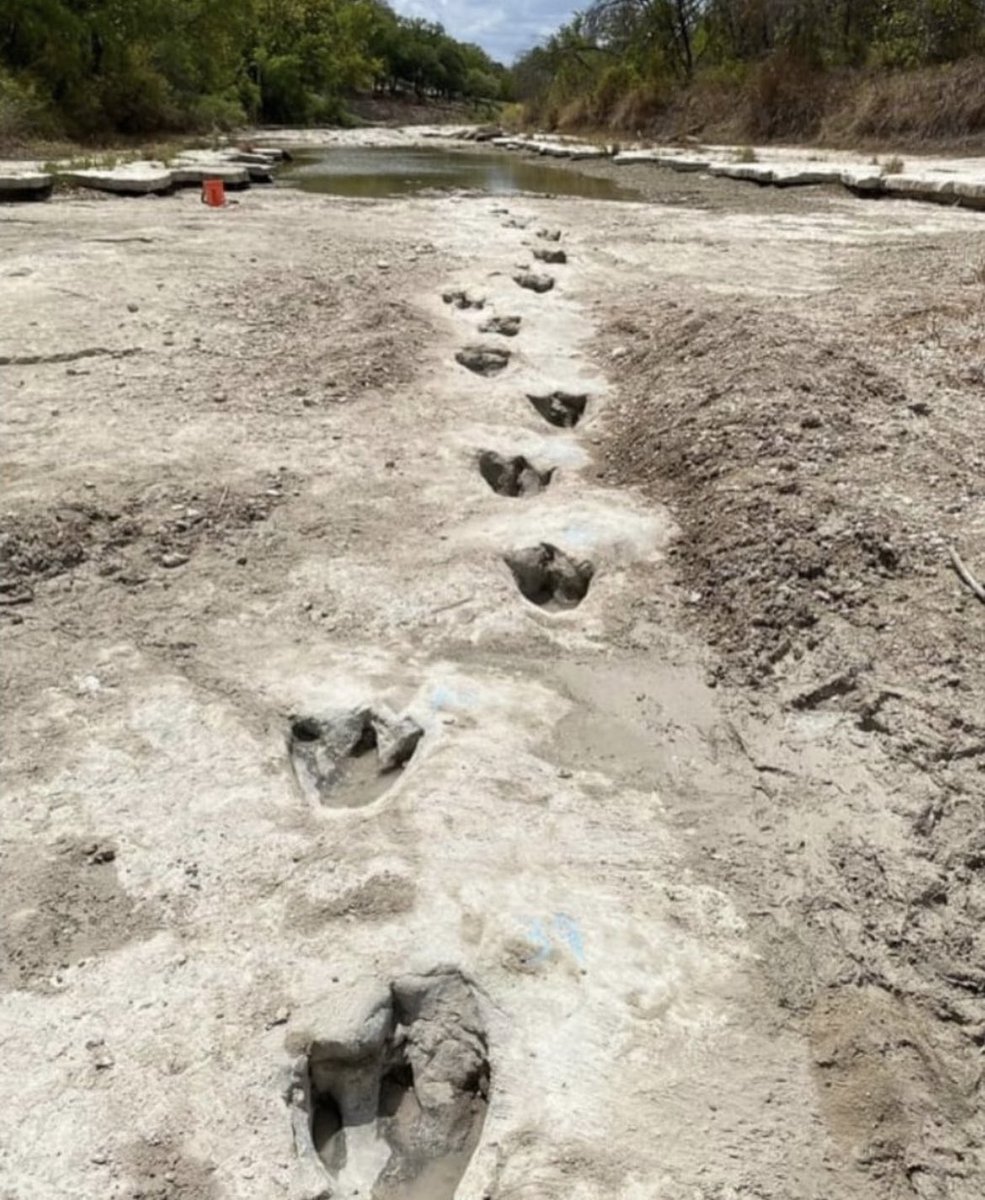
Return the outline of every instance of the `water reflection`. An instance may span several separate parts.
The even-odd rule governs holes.
[[[496,195],[508,195],[521,192],[586,197],[596,199],[634,199],[635,193],[608,180],[495,151],[454,151],[445,149],[329,148],[297,153],[291,169],[281,173],[280,182],[307,191],[362,198],[376,198],[415,194],[430,189],[473,189]]]

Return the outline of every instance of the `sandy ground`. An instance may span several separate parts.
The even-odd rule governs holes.
[[[258,189],[218,212],[187,196],[135,201],[71,198],[0,212],[0,389],[3,399],[4,802],[0,844],[0,1194],[4,1200],[376,1196],[444,1200],[455,1184],[375,1183],[386,1119],[347,1129],[349,1162],[329,1171],[313,1152],[297,1097],[311,1047],[358,1058],[387,988],[408,974],[461,971],[474,997],[488,1064],[488,1112],[456,1194],[460,1200],[887,1200],[973,1200],[985,1189],[980,1084],[985,1015],[981,802],[982,609],[946,566],[949,543],[984,569],[981,215],[811,191],[789,196],[687,177],[687,192],[657,204],[460,196],[373,203]],[[291,727],[366,707],[412,718],[424,734],[404,771],[350,790],[345,808],[311,795],[292,763]],[[504,558],[548,542],[593,571],[579,605],[554,612],[524,599]],[[496,495],[477,469],[480,451],[523,456],[552,479],[536,496]],[[577,428],[551,426],[526,398],[559,391],[588,397]],[[454,359],[474,343],[510,350],[505,370],[480,377]],[[566,265],[535,263],[543,228],[561,230]],[[544,296],[517,287],[512,274],[532,266],[557,280]],[[516,338],[477,332],[486,317],[520,315]],[[481,312],[442,302],[457,289],[486,302]]]

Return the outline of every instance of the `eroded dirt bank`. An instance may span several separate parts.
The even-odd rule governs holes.
[[[981,938],[982,608],[949,569],[948,548],[985,567],[980,445],[983,334],[982,217],[885,201],[869,206],[815,189],[778,199],[734,184],[687,179],[689,194],[660,205],[466,196],[370,203],[258,190],[218,213],[187,197],[134,201],[64,199],[0,214],[0,386],[3,398],[2,608],[6,702],[0,963],[0,1194],[16,1197],[380,1197],[670,1200],[977,1198],[985,1187],[979,1089],[985,1010]],[[518,286],[523,273],[552,278],[549,292]]]

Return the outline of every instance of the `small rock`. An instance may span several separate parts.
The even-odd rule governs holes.
[[[510,351],[502,347],[494,346],[471,345],[465,347],[456,353],[455,358],[460,365],[479,375],[486,376],[498,374],[507,366],[511,356]]]
[[[139,311],[139,305],[132,302],[127,304],[127,309],[129,313],[135,313]]]
[[[514,282],[522,288],[541,294],[551,291],[555,285],[555,280],[551,276],[529,272],[521,272],[513,276]]]
[[[473,298],[466,292],[462,290],[445,291],[442,295],[443,302],[461,310],[470,309],[481,310],[485,305],[485,298]]]
[[[179,552],[169,552],[162,555],[160,562],[161,566],[170,569],[176,568],[186,564],[189,560],[189,555]]]
[[[495,333],[507,337],[515,337],[519,333],[522,319],[517,315],[491,317],[479,326],[479,332],[484,333]]]
[[[393,722],[375,715],[373,725],[377,738],[377,751],[380,772],[385,772],[397,769],[405,764],[413,754],[424,732],[421,726],[409,716]]]

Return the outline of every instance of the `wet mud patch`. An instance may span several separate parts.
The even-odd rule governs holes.
[[[252,488],[152,486],[115,502],[93,498],[69,498],[49,508],[8,513],[0,522],[0,597],[21,595],[30,600],[32,583],[52,578],[89,563],[99,576],[125,584],[142,583],[153,568],[173,569],[185,565],[203,544],[217,542],[266,519],[283,498],[290,481],[281,473],[261,478]]]
[[[124,1154],[124,1170],[128,1181],[126,1193],[128,1200],[219,1200],[220,1194],[215,1178],[215,1167],[203,1162],[184,1152],[169,1138],[163,1137],[158,1140],[144,1139],[128,1147]]]
[[[545,274],[530,272],[522,272],[513,276],[514,282],[523,289],[532,291],[538,294],[545,294],[551,291],[555,285],[554,277]]]
[[[414,880],[405,875],[385,870],[374,872],[363,879],[349,885],[342,885],[335,894],[317,900],[306,896],[291,904],[288,916],[290,927],[303,933],[316,934],[324,929],[326,922],[339,919],[365,921],[383,921],[399,917],[413,910],[417,896],[417,888]]]
[[[504,315],[491,317],[478,326],[481,333],[492,333],[511,338],[518,335],[522,324],[522,317],[518,315]]]
[[[511,357],[511,352],[503,347],[480,345],[469,345],[455,353],[455,358],[457,363],[474,373],[486,377],[490,377],[501,373],[507,366]]]
[[[587,561],[578,562],[557,547],[549,543],[542,543],[537,546],[524,549],[504,556],[504,560],[509,567],[520,592],[529,601],[547,610],[565,610],[577,607],[587,595],[594,573],[594,565]]]
[[[944,1195],[947,1181],[965,1172],[958,1164],[974,1162],[975,1148],[971,1124],[975,1115],[973,1073],[969,1062],[963,1078],[949,1071],[934,1044],[933,1030],[919,1006],[872,985],[831,988],[822,993],[810,1014],[807,1025],[814,1074],[829,1130],[854,1160],[866,1165],[884,1184],[887,1194],[908,1194],[914,1160],[921,1164],[921,1173],[943,1187],[911,1194]],[[941,1146],[939,1130],[948,1129],[950,1146]]]
[[[526,497],[538,494],[548,487],[554,474],[554,468],[542,471],[537,469],[523,455],[506,458],[492,451],[484,451],[479,454],[477,461],[480,474],[492,490],[498,494],[509,497]]]
[[[423,735],[423,729],[410,717],[397,718],[389,713],[368,708],[363,708],[323,718],[298,715],[291,719],[288,737],[288,749],[295,777],[303,793],[312,801],[333,808],[354,808],[370,804],[388,790],[399,773],[412,758]]]
[[[101,956],[134,941],[149,938],[158,927],[158,915],[152,906],[137,901],[122,889],[117,873],[115,848],[110,841],[64,840],[46,849],[7,842],[0,845],[0,980],[0,988],[46,992],[54,989],[52,981],[59,971],[86,959]]]
[[[289,1096],[297,1146],[302,1153],[314,1152],[345,1194],[358,1192],[385,1200],[452,1200],[480,1137],[488,1104],[490,1073],[487,1035],[472,986],[455,970],[398,979],[352,1040],[314,1040],[296,1066]]]
[[[573,428],[579,423],[586,409],[588,398],[587,394],[568,393],[561,391],[555,391],[542,395],[528,394],[527,398],[539,414],[550,424],[562,428]]]

